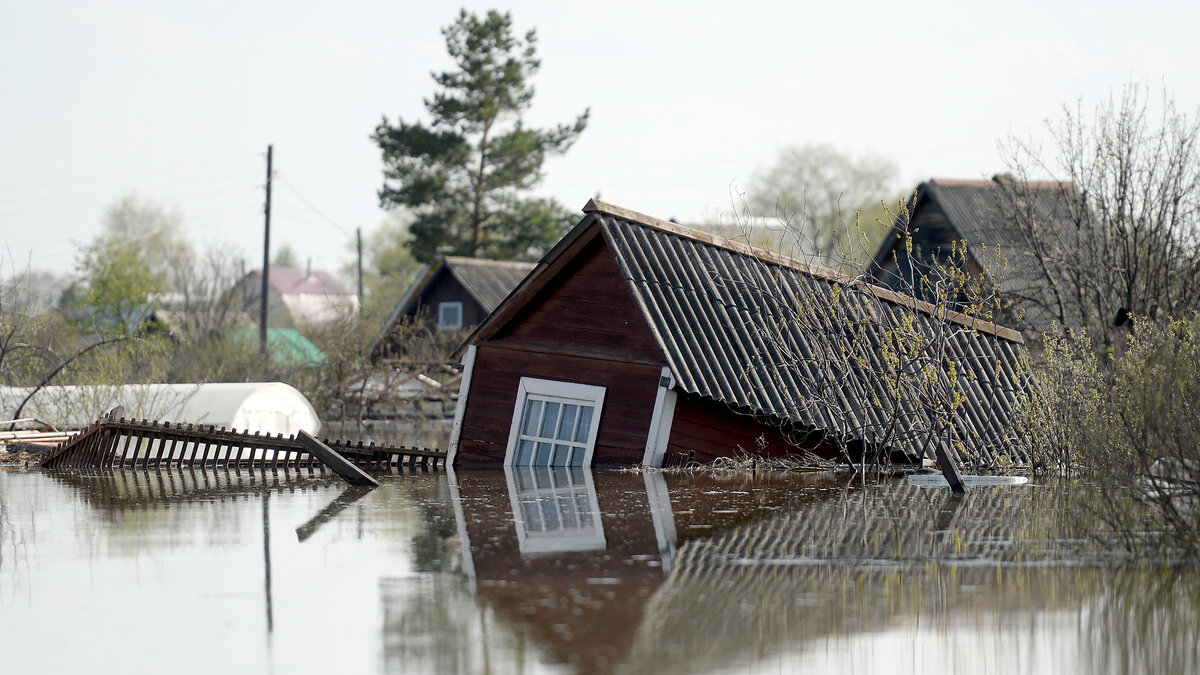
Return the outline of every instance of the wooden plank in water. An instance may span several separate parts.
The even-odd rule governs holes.
[[[963,482],[962,476],[950,455],[948,450],[943,442],[935,442],[935,452],[938,464],[953,494],[965,494],[967,490]]]
[[[377,487],[379,483],[348,460],[325,444],[305,431],[301,430],[297,433],[296,438],[310,453],[318,458],[326,465],[345,480],[352,485]]]

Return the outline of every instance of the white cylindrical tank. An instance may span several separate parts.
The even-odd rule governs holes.
[[[279,382],[252,383],[154,384],[46,387],[36,393],[19,414],[23,418],[32,417],[62,429],[81,428],[94,422],[106,411],[118,405],[123,406],[125,418],[212,425],[254,433],[293,435],[302,429],[313,434],[318,433],[321,425],[315,410],[303,394],[290,385]],[[0,387],[0,406],[7,419],[12,419],[17,407],[33,389],[29,388]]]

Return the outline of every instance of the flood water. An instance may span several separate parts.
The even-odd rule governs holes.
[[[310,673],[697,673],[1190,673],[1200,669],[1200,580],[1190,571],[1152,565],[1113,566],[1072,511],[1071,489],[1036,485],[980,487],[963,497],[897,480],[866,487],[824,474],[706,476],[566,471],[395,475],[376,490],[349,489],[335,477],[253,472],[127,471],[82,474],[0,470],[0,664],[3,673]]]

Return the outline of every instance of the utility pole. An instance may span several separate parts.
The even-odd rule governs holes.
[[[262,273],[260,321],[260,352],[265,357],[269,356],[268,349],[268,325],[269,259],[271,198],[272,163],[272,145],[269,144],[267,150],[267,162],[264,212],[265,216],[263,262]]]
[[[363,300],[363,277],[362,254],[362,244],[361,227],[356,228],[357,258],[357,282],[358,300],[360,304],[360,317]]]

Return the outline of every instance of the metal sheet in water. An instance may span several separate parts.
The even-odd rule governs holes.
[[[975,475],[962,475],[964,485],[968,487],[986,487],[1026,485],[1029,481],[1028,477],[1020,476],[997,476]],[[914,474],[907,477],[908,484],[923,487],[949,487],[948,480],[941,474]]]

